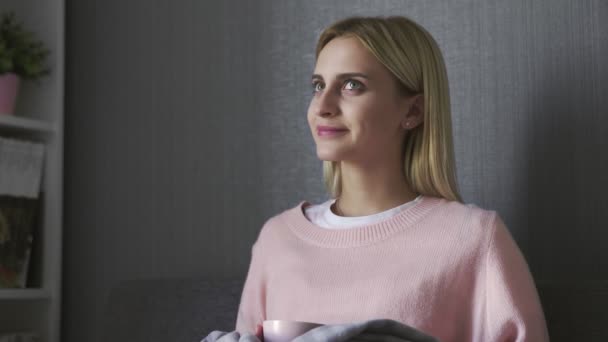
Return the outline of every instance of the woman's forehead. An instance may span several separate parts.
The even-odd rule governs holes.
[[[383,66],[367,48],[355,37],[339,37],[331,40],[321,51],[316,62],[314,74],[319,75],[324,78],[333,78],[337,75],[349,73],[362,73],[370,76],[378,72]]]

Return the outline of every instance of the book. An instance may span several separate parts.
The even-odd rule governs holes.
[[[37,209],[37,200],[23,197],[17,197],[0,195],[0,288],[25,288],[26,286],[33,240],[33,231],[35,216]]]
[[[34,239],[33,232],[36,221],[36,216],[38,209],[44,150],[44,145],[37,143],[17,140],[0,137],[0,288],[26,288],[32,248]]]

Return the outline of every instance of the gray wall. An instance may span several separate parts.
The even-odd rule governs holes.
[[[321,169],[305,119],[315,39],[322,28],[338,18],[354,14],[375,15],[402,14],[417,20],[435,36],[445,54],[451,86],[458,179],[465,201],[500,212],[525,254],[541,292],[553,340],[566,339],[577,327],[567,326],[568,311],[573,317],[596,312],[591,295],[608,288],[607,220],[608,154],[602,150],[608,145],[608,20],[608,2],[603,0],[485,1],[257,1],[102,1],[68,1],[67,43],[66,186],[63,341],[91,341],[98,333],[108,293],[126,279],[203,276],[216,277],[243,276],[247,268],[251,245],[265,219],[304,200],[317,203],[327,198],[321,183]]]

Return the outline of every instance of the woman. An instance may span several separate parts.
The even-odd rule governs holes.
[[[544,316],[535,286],[524,257],[497,213],[461,203],[455,180],[448,85],[445,67],[439,48],[428,32],[411,20],[401,17],[376,18],[354,17],[334,23],[321,34],[316,51],[316,63],[312,79],[313,93],[308,112],[308,120],[323,167],[325,183],[333,199],[316,206],[305,201],[269,219],[264,225],[252,250],[252,258],[239,309],[237,331],[259,333],[262,320],[279,319],[335,324],[382,318],[396,320],[445,341],[548,341]]]

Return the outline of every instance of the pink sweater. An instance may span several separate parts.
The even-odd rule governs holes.
[[[425,195],[418,203],[395,216],[375,224],[344,230],[329,230],[313,225],[305,216],[303,210],[310,203],[304,202],[269,219],[264,225],[252,249],[252,257],[240,304],[236,328],[241,333],[254,332],[256,325],[267,319],[280,319],[335,324],[381,318],[393,319],[423,331],[443,341],[526,341],[541,342],[549,340],[544,316],[536,289],[526,261],[500,217],[494,212]]]

